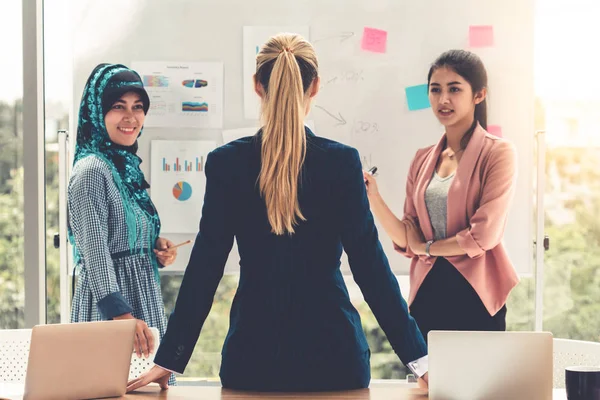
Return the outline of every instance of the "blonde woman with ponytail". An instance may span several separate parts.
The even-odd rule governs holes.
[[[258,391],[322,391],[367,388],[370,380],[370,353],[358,313],[352,305],[339,267],[342,250],[346,251],[355,279],[400,359],[407,365],[426,356],[427,349],[423,338],[408,310],[381,246],[369,207],[359,156],[355,149],[314,135],[303,123],[319,87],[318,64],[313,46],[296,34],[280,34],[268,40],[257,56],[255,89],[262,102],[262,127],[255,135],[226,144],[209,154],[205,167],[207,185],[199,232],[166,333],[154,360],[156,366],[146,374],[128,383],[129,392],[154,381],[166,388],[169,371],[183,373],[208,314],[235,236],[240,254],[240,282],[231,308],[231,325],[222,350],[221,381],[225,388]]]

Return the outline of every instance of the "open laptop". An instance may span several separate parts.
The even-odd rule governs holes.
[[[552,334],[545,332],[483,332],[461,331],[430,331],[428,335],[429,363],[429,400],[508,400],[552,400],[553,346]]]
[[[24,399],[40,400],[62,399],[60,400],[84,399],[120,396],[125,394],[135,336],[136,320],[126,320],[34,326],[32,333],[25,384]]]

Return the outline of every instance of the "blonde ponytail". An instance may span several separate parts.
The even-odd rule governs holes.
[[[259,178],[260,193],[266,204],[268,218],[273,232],[278,235],[293,234],[298,223],[305,220],[298,202],[298,188],[306,152],[306,136],[303,122],[307,102],[311,100],[308,93],[311,83],[317,75],[317,62],[313,47],[300,36],[291,34],[280,34],[270,39],[257,55],[257,69],[256,80],[262,84],[265,94],[262,103],[261,117],[263,126],[262,135],[261,159],[262,163]]]

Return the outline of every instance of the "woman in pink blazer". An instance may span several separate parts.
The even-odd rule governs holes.
[[[409,303],[411,312],[425,337],[430,330],[472,330],[501,331],[506,329],[506,301],[511,290],[519,281],[502,241],[507,217],[515,186],[516,168],[515,150],[512,143],[486,133],[487,120],[486,116],[487,74],[483,64],[476,54],[461,50],[452,50],[441,55],[432,66],[428,75],[429,98],[434,114],[445,128],[445,133],[437,144],[417,151],[411,164],[407,180],[403,220],[398,219],[388,207],[379,193],[376,180],[365,172],[365,180],[372,210],[392,240],[397,251],[411,258]]]

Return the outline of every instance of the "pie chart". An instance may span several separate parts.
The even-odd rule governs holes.
[[[175,184],[172,191],[175,198],[180,201],[186,201],[190,199],[192,195],[192,188],[190,184],[184,181],[180,181]]]

